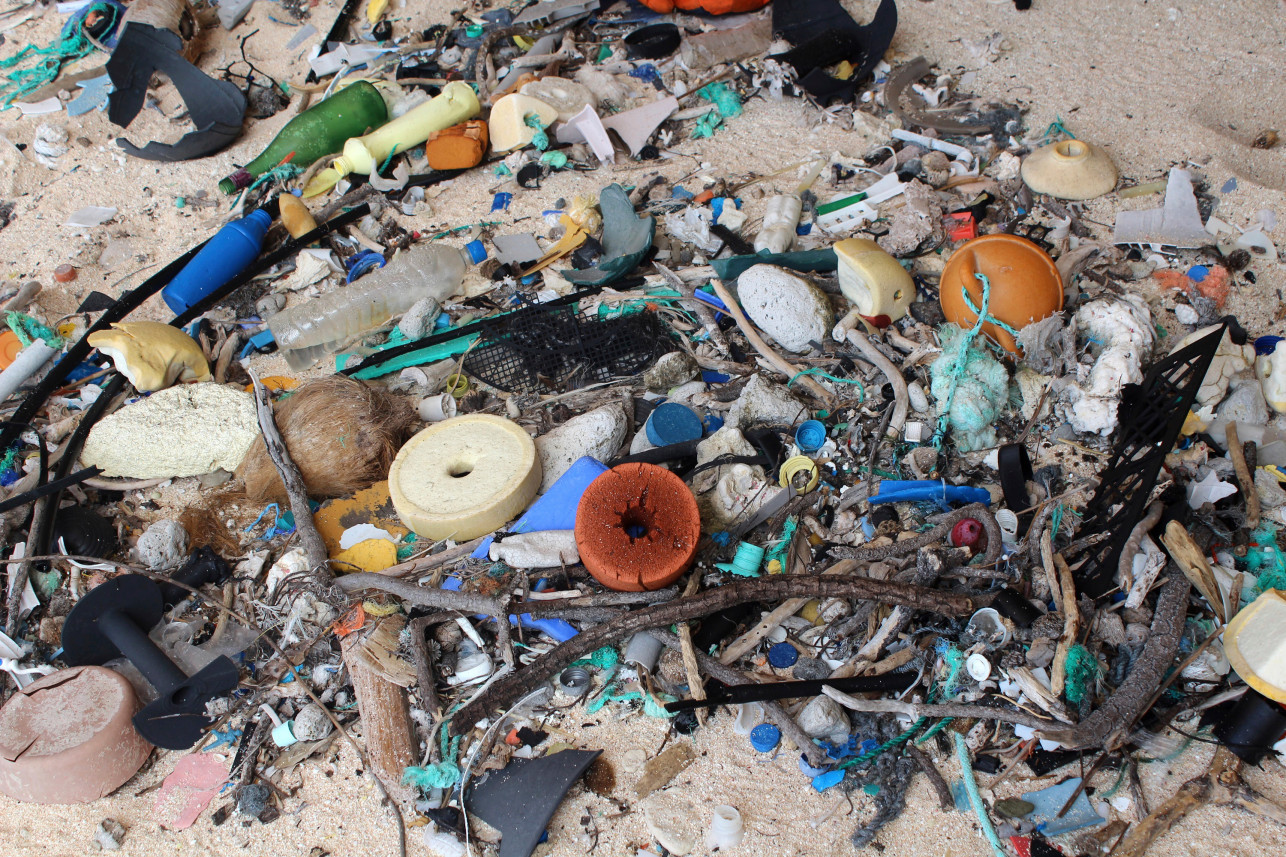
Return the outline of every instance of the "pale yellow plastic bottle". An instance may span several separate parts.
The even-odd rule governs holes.
[[[431,134],[479,115],[481,107],[476,94],[470,85],[460,80],[447,83],[440,94],[364,136],[349,139],[344,145],[342,154],[334,159],[330,168],[322,171],[310,182],[304,193],[305,198],[325,192],[348,173],[372,174],[394,152],[404,152],[427,141]]]

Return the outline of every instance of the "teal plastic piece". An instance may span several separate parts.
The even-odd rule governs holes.
[[[458,355],[464,352],[480,337],[478,333],[447,342],[441,343],[408,353],[385,363],[360,370],[354,373],[352,377],[363,380],[384,376],[408,367],[426,364]],[[336,371],[342,371],[349,360],[359,356],[350,354],[341,354],[336,356]],[[396,343],[389,343],[389,348],[400,343]]]
[[[711,260],[710,264],[720,278],[725,281],[734,279],[749,268],[757,264],[771,264],[801,272],[826,272],[838,270],[838,257],[832,249],[819,249],[815,250],[789,252],[777,254],[769,253],[762,253]]]
[[[604,257],[597,267],[583,270],[566,269],[562,273],[564,278],[580,287],[608,285],[633,271],[652,245],[657,221],[651,216],[639,217],[635,212],[627,193],[620,184],[611,184],[600,193],[600,208],[604,225],[603,237]]]

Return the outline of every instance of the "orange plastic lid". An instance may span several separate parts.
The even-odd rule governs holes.
[[[14,361],[24,347],[21,341],[12,330],[5,330],[0,336],[0,369],[8,368]]]

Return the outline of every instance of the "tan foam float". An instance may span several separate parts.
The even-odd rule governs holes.
[[[400,450],[389,472],[389,488],[393,504],[403,522],[419,536],[436,540],[450,538],[462,542],[494,531],[529,507],[542,483],[542,467],[533,441],[523,428],[502,417],[474,414],[441,421],[415,435]]]
[[[1113,190],[1118,180],[1118,172],[1108,153],[1099,146],[1080,140],[1062,140],[1034,151],[1021,164],[1021,174],[1024,181],[1032,191],[1068,200],[1086,200],[1095,198]]]

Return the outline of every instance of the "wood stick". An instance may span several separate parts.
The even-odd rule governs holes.
[[[1222,593],[1216,581],[1212,570],[1202,550],[1198,547],[1184,527],[1176,521],[1169,521],[1161,540],[1177,566],[1208,602],[1222,625],[1226,621]]]
[[[1079,626],[1079,610],[1077,606],[1074,584],[1071,571],[1061,554],[1054,554],[1053,560],[1058,572],[1061,595],[1061,608],[1064,615],[1064,626],[1057,645],[1051,673],[1051,690],[1055,696],[1061,696],[1064,690],[1066,675],[1065,661],[1070,647],[1076,642]]]
[[[343,658],[355,691],[370,763],[386,792],[408,800],[411,793],[401,782],[404,769],[416,762],[407,691],[372,670],[360,657],[361,633],[354,632],[340,639]],[[334,580],[328,565],[328,553],[314,522],[303,479],[276,427],[269,394],[257,376],[251,373],[259,422],[266,449],[286,489],[295,520],[300,542],[314,578],[319,584],[328,585]]]
[[[989,719],[1029,726],[1038,729],[1045,729],[1059,725],[1055,721],[1039,717],[1023,711],[995,708],[983,705],[959,703],[937,704],[922,704],[889,699],[860,699],[826,685],[822,692],[850,710],[866,713],[884,713],[904,715],[916,719],[921,717],[940,718],[944,717]]]
[[[1226,427],[1226,436],[1228,452],[1233,464],[1235,473],[1245,499],[1246,527],[1252,530],[1259,526],[1262,511],[1254,480],[1254,476],[1247,464],[1244,449],[1239,437],[1235,421],[1229,421]]]
[[[689,686],[689,692],[692,698],[698,700],[706,700],[706,693],[700,677],[700,672],[692,637],[692,630],[689,622],[682,622],[677,625],[678,635],[681,645],[681,654]],[[700,570],[693,570],[684,592],[684,597],[690,597],[696,594],[700,583]],[[704,726],[706,712],[702,707],[695,711],[699,725]]]
[[[710,282],[716,294],[728,308],[728,312],[751,344],[775,369],[791,380],[799,375],[800,370],[778,354],[774,349],[770,347],[747,318],[727,288],[718,277],[713,277]],[[811,377],[805,375],[800,377],[800,382],[814,396],[829,407],[834,406],[834,396]]]
[[[745,633],[728,646],[718,659],[724,665],[731,665],[754,647],[785,620],[799,611],[811,599],[805,598],[793,598],[784,602],[766,616],[753,628]],[[844,560],[827,569],[823,574],[851,574],[859,567],[855,560]]]
[[[1152,694],[1175,657],[1184,624],[1190,584],[1182,575],[1171,575],[1160,591],[1148,640],[1126,679],[1106,702],[1075,727],[1045,733],[1046,739],[1058,741],[1068,749],[1099,748],[1114,751],[1126,741],[1136,722],[1150,706]]]

